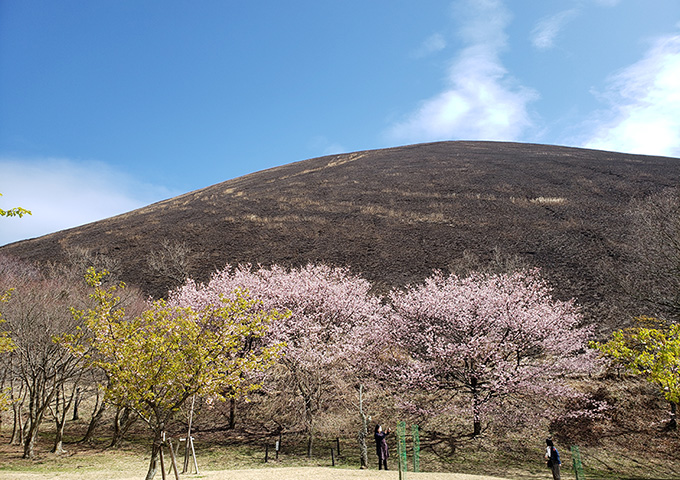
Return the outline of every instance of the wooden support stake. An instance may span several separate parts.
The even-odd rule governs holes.
[[[265,454],[264,463],[268,463],[269,447],[269,446],[267,443],[265,446]]]
[[[199,471],[198,470],[198,462],[196,459],[196,451],[194,448],[194,437],[189,437],[189,442],[191,445],[191,456],[193,457],[194,461],[194,467],[196,470],[196,475],[200,475]]]
[[[175,475],[175,480],[179,480],[179,475],[176,460],[176,454],[173,448],[173,447],[172,443],[170,439],[168,439],[169,447],[170,450],[172,467]]]
[[[166,480],[166,476],[165,469],[164,460],[163,447],[165,440],[165,432],[163,432],[162,435],[162,439],[159,448],[160,466],[161,470],[162,480]]]
[[[187,440],[184,461],[183,469],[182,473],[188,473],[189,465],[189,451],[192,425],[193,417],[195,402],[195,396],[196,395],[192,396],[192,401],[189,419],[188,423]]]
[[[200,474],[199,471],[197,463],[197,460],[194,447],[193,437],[190,437],[191,446],[191,450],[193,458],[195,469],[196,476]]]

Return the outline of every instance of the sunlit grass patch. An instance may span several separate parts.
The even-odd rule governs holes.
[[[523,205],[527,205],[531,204],[538,205],[556,205],[565,204],[567,200],[563,197],[548,197],[540,196],[538,197],[529,198],[525,197],[510,197],[510,201],[514,204]]]

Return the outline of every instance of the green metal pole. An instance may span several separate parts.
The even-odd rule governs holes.
[[[420,456],[419,458],[420,448],[419,429],[418,425],[412,425],[413,452],[413,472],[420,472]]]
[[[398,440],[397,444],[398,448],[399,468],[399,480],[406,480],[407,464],[406,441],[405,442],[406,430],[406,426],[404,421],[398,422],[397,430]]]
[[[576,480],[586,480],[583,470],[580,454],[579,447],[574,445],[571,448],[572,461],[575,474]]]

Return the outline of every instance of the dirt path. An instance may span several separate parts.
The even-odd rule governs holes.
[[[199,476],[193,475],[181,475],[182,480],[202,479],[211,480],[351,480],[355,479],[370,480],[398,480],[398,471],[355,470],[319,467],[304,467],[302,468],[274,468],[242,470],[204,471]],[[136,475],[124,474],[112,475],[108,472],[33,473],[7,472],[0,471],[0,480],[138,480],[144,476],[137,473]],[[407,474],[408,480],[506,480],[499,477],[493,477],[462,474],[440,473],[409,473]],[[156,474],[156,480],[160,480],[162,475]],[[169,475],[167,480],[174,479],[174,475]]]

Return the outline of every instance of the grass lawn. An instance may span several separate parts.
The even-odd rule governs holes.
[[[211,435],[199,434],[196,446],[200,475],[190,474],[180,475],[181,479],[201,478],[212,480],[269,480],[317,479],[324,480],[367,479],[398,479],[396,450],[389,461],[390,471],[378,471],[373,456],[369,456],[370,470],[360,470],[356,440],[349,438],[342,439],[342,455],[335,457],[336,467],[331,466],[330,448],[336,445],[334,440],[319,439],[312,458],[306,457],[304,437],[283,436],[284,448],[277,460],[270,438],[269,461],[265,463],[264,439],[248,440],[239,434],[218,432]],[[144,479],[148,468],[150,449],[145,429],[139,428],[117,449],[106,448],[110,440],[106,432],[92,446],[73,442],[83,437],[78,429],[66,440],[64,456],[48,453],[53,443],[53,433],[47,427],[41,435],[35,449],[37,457],[33,460],[21,459],[22,447],[10,444],[7,434],[0,435],[0,480],[58,479],[73,480],[121,480]],[[523,442],[518,438],[508,438],[506,443],[481,441],[459,448],[453,456],[437,456],[431,448],[421,450],[421,468],[425,473],[407,472],[408,480],[483,480],[500,479],[523,480],[550,479],[551,475],[543,460],[543,448],[540,442]],[[677,435],[662,437],[658,433],[643,443],[634,442],[638,448],[613,444],[580,448],[587,480],[667,480],[680,478],[680,462],[653,450],[664,443],[677,444]],[[560,445],[563,464],[562,479],[571,480],[575,478],[568,446]],[[167,479],[174,479],[170,466],[170,454],[165,449]],[[181,473],[184,450],[180,449],[179,468]],[[159,471],[155,479],[162,478]]]
[[[52,454],[42,453],[38,459],[33,461],[21,459],[21,450],[4,444],[0,448],[0,480],[42,480],[53,479],[76,480],[128,480],[144,478],[148,467],[148,455],[144,455],[146,449],[140,450],[141,446],[115,450],[89,449],[71,446],[67,455],[57,456]],[[397,470],[379,471],[375,469],[363,470],[343,464],[336,467],[314,465],[319,461],[303,459],[270,462],[265,465],[261,457],[256,464],[252,457],[248,458],[249,452],[242,449],[230,449],[229,469],[225,469],[223,456],[209,449],[198,456],[200,474],[193,473],[180,475],[182,479],[199,478],[209,480],[287,480],[310,479],[328,480],[363,479],[398,479],[399,475]],[[465,474],[443,473],[418,473],[408,472],[408,478],[416,480],[497,480],[501,477],[480,476]],[[166,478],[175,479],[169,464],[169,455],[166,454],[166,468],[169,472]],[[306,466],[287,466],[291,463],[302,463]],[[182,459],[178,459],[180,473],[182,469]],[[158,471],[156,478],[161,479],[161,475]]]
[[[379,479],[390,480],[399,478],[398,471],[356,470],[328,467],[273,467],[269,468],[238,470],[201,471],[199,475],[193,474],[180,475],[180,479],[233,480],[299,480],[303,479],[326,480]],[[19,472],[15,471],[0,471],[0,479],[7,480],[43,480],[52,479],[87,480],[128,480],[144,478],[145,468],[140,468],[138,472],[108,470],[102,466],[98,469],[89,468],[82,471]],[[419,480],[504,480],[497,477],[478,476],[464,474],[442,473],[416,473],[408,472],[408,479]],[[175,479],[174,475],[170,473],[166,478]],[[158,473],[155,478],[160,479],[162,475]]]
[[[264,450],[250,446],[235,446],[204,445],[198,448],[197,457],[200,474],[193,473],[180,475],[182,479],[199,478],[209,480],[286,480],[309,479],[329,480],[362,479],[399,479],[398,470],[380,471],[375,468],[360,470],[356,465],[356,459],[343,457],[337,459],[336,467],[330,466],[330,458],[308,458],[300,455],[285,455],[276,461],[271,455],[269,463],[264,463]],[[109,449],[98,447],[90,447],[74,444],[66,445],[67,454],[59,456],[47,452],[45,443],[36,449],[38,457],[32,461],[21,458],[21,447],[8,445],[5,438],[0,438],[0,480],[42,480],[53,479],[76,480],[122,480],[143,479],[147,471],[149,458],[148,446],[144,443],[129,443],[121,449]],[[408,472],[408,478],[416,480],[497,480],[502,477],[483,476],[438,472],[434,473],[418,473]],[[167,479],[174,479],[170,464],[170,454],[165,452]],[[182,469],[183,457],[178,459],[180,473]],[[162,479],[159,471],[155,478]],[[396,467],[396,457],[391,461]]]

